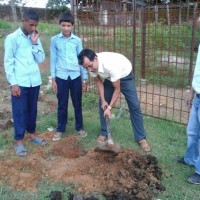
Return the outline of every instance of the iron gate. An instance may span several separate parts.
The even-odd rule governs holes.
[[[189,111],[186,105],[185,100],[189,91],[196,59],[197,51],[197,47],[199,43],[200,27],[198,12],[198,3],[190,4],[175,4],[165,3],[161,5],[148,5],[141,1],[130,1],[126,0],[122,1],[103,0],[99,3],[93,3],[88,0],[85,4],[72,1],[72,10],[75,17],[75,34],[82,38],[83,42],[85,48],[91,48],[97,52],[106,51],[110,51],[122,53],[131,60],[133,67],[138,94],[143,114],[155,117],[180,123],[186,124],[188,119]],[[115,106],[122,109],[126,109],[126,104],[122,94],[120,100]],[[94,92],[98,92],[92,78],[89,79],[89,91]]]

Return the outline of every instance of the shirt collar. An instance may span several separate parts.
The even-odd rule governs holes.
[[[76,38],[75,37],[75,36],[72,32],[69,38],[66,39]],[[57,36],[61,37],[64,37],[63,33],[62,32]]]
[[[101,73],[105,72],[104,71],[103,65],[104,66],[102,62],[100,60],[98,54],[97,55],[98,67],[97,71]]]
[[[17,31],[18,35],[21,35],[27,38],[30,38],[30,34],[28,34],[28,37],[25,35],[20,26]]]

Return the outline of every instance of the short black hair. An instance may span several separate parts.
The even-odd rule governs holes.
[[[63,22],[68,22],[72,24],[73,26],[74,22],[74,18],[73,15],[69,12],[62,12],[61,14],[60,12],[59,19],[59,24],[61,24]]]
[[[91,61],[93,61],[96,56],[97,56],[95,52],[93,50],[89,49],[84,49],[79,53],[78,57],[78,61],[80,65],[83,65],[84,59],[86,57]]]
[[[23,15],[23,19],[28,20],[30,19],[38,22],[39,21],[39,17],[37,13],[33,10],[32,9],[28,9],[24,11]]]

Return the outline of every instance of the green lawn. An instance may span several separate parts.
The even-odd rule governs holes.
[[[148,136],[148,140],[152,147],[152,155],[156,156],[159,164],[163,172],[163,184],[166,188],[166,191],[157,194],[155,199],[170,200],[196,200],[200,198],[199,190],[199,186],[188,184],[187,179],[194,171],[193,167],[189,167],[176,163],[173,159],[177,156],[183,155],[186,145],[186,126],[149,117],[144,116],[144,123]],[[46,195],[47,197],[52,190],[61,190],[63,193],[66,200],[68,192],[73,192],[73,186],[67,186],[60,183],[49,183],[44,180],[43,182],[38,185],[38,193],[27,193],[23,191],[15,191],[11,188],[7,188],[6,185],[0,185],[0,199],[10,200],[19,199],[19,200],[26,199],[34,200],[39,199],[44,200]],[[83,106],[84,126],[89,134],[82,142],[86,149],[90,149],[93,145],[99,130],[99,124],[97,102],[97,96],[89,93],[83,96]],[[132,132],[130,124],[129,114],[126,110],[122,114],[121,118],[113,118],[111,121],[111,128],[114,139],[120,143],[125,148],[139,149],[138,145],[132,140]],[[44,133],[48,127],[56,127],[56,111],[54,110],[47,115],[43,115],[40,111],[38,114],[37,130]],[[1,131],[0,138],[0,152],[6,151],[6,149],[11,147],[13,139],[13,130],[11,127],[9,130]],[[74,132],[74,116],[72,107],[70,103],[69,115],[68,132]],[[113,112],[116,116],[120,110],[114,108]],[[88,99],[90,100],[88,105]]]
[[[144,116],[144,123],[148,140],[152,147],[152,155],[157,157],[159,165],[163,172],[163,184],[166,188],[166,191],[157,194],[155,199],[168,200],[200,200],[199,186],[194,185],[187,183],[187,178],[194,172],[194,168],[181,165],[172,160],[177,156],[183,155],[186,147],[186,126],[175,123]],[[68,192],[73,192],[73,186],[67,186],[60,183],[50,183],[44,180],[38,186],[38,193],[33,193],[22,191],[16,191],[4,185],[0,181],[0,200],[43,200],[47,199],[52,190],[61,190],[64,195],[64,199],[67,199]],[[88,94],[83,96],[83,108],[84,124],[85,128],[89,134],[88,137],[82,140],[84,146],[88,149],[92,147],[96,138],[96,136],[99,131],[99,124],[97,103],[98,101],[96,96],[92,94]],[[120,142],[123,147],[128,148],[138,149],[138,145],[133,141],[131,125],[130,124],[128,111],[125,111],[120,118],[114,118],[111,122],[111,128],[115,140]],[[39,109],[37,127],[38,131],[42,132],[46,131],[48,127],[56,127],[56,111],[52,111],[47,115],[43,115]],[[50,37],[59,31],[57,25],[47,25],[41,23],[38,30],[42,30],[41,39],[44,45],[44,47],[47,57],[49,54],[49,45]],[[2,153],[12,146],[13,136],[13,128],[7,129],[9,130],[0,131],[0,160]],[[0,39],[0,52],[3,56],[3,43],[5,33],[10,33],[18,26],[0,20],[0,30],[3,36]],[[68,132],[74,132],[74,118],[73,109],[69,108],[69,115]],[[117,115],[119,111],[118,109],[113,109],[114,114]],[[47,74],[46,72],[43,76],[44,82],[45,82]],[[10,102],[2,101],[2,105],[6,105]],[[2,77],[0,81],[5,81],[5,77]],[[51,91],[48,95],[51,96]],[[4,66],[1,62],[0,65]]]

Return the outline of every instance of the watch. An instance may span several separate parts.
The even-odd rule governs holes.
[[[111,110],[113,108],[111,106],[107,106],[109,107],[107,108]]]

